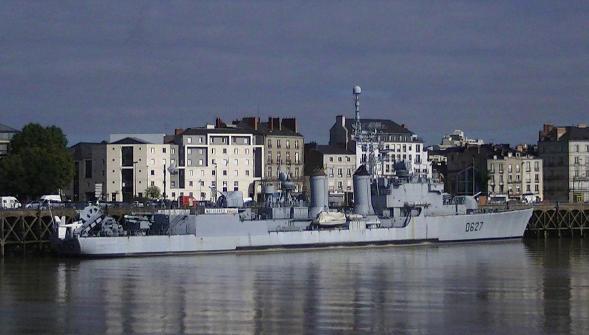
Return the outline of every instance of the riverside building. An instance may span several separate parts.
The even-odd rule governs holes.
[[[529,202],[538,202],[543,200],[543,174],[542,159],[527,155],[521,155],[517,152],[510,152],[505,156],[495,156],[487,161],[488,192],[490,197],[505,196],[510,199],[514,199]]]
[[[378,119],[360,119],[362,131],[373,134],[373,145],[357,141],[354,137],[354,131],[353,127],[355,120],[339,115],[330,130],[330,145],[345,148],[354,152],[356,159],[356,167],[366,163],[371,159],[375,160],[373,173],[380,176],[390,176],[394,174],[394,162],[403,161],[408,162],[411,169],[415,175],[431,177],[431,164],[428,160],[428,153],[425,149],[423,140],[403,125],[398,124],[392,120]]]
[[[545,124],[543,128],[539,133],[538,148],[539,156],[543,159],[544,177],[544,194],[546,200],[565,202],[589,202],[589,128],[584,124],[580,124],[576,126],[567,126],[563,127]]]
[[[177,147],[175,160],[172,165],[170,183],[170,191],[172,199],[182,196],[191,196],[198,200],[209,200],[214,201],[218,198],[219,192],[236,191],[241,191],[245,197],[253,198],[261,191],[256,189],[255,182],[261,180],[264,166],[263,157],[263,145],[256,143],[256,136],[253,131],[238,128],[233,125],[226,125],[218,120],[216,124],[203,127],[183,129],[176,129],[175,134],[166,136],[166,143],[172,144]]]

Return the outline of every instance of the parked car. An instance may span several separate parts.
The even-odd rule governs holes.
[[[15,197],[11,196],[4,196],[0,197],[0,208],[5,209],[14,209],[19,208],[22,206],[21,204]]]

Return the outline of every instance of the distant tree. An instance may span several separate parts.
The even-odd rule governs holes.
[[[149,186],[145,191],[146,197],[150,199],[159,199],[161,193],[159,187],[155,186]]]
[[[21,198],[35,198],[45,194],[54,194],[71,183],[74,171],[73,160],[67,148],[67,140],[61,129],[55,126],[44,127],[38,124],[32,123],[26,125],[21,132],[15,135],[10,142],[7,156],[0,160],[0,190],[5,193],[17,196]]]

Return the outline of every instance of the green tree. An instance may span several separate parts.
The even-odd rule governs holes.
[[[159,187],[155,186],[150,186],[145,190],[145,194],[147,198],[152,199],[159,199],[161,193]]]
[[[0,161],[0,189],[4,193],[15,195],[21,198],[35,198],[45,194],[54,194],[71,183],[74,171],[73,160],[67,148],[67,140],[61,129],[55,126],[44,127],[38,124],[32,123],[26,125],[21,132],[15,135],[10,143],[7,156]]]

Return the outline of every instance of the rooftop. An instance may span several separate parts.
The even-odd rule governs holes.
[[[332,155],[354,155],[355,153],[342,147],[337,146],[323,145],[317,145],[317,147],[313,149],[323,154]]]
[[[397,134],[402,134],[413,135],[413,132],[412,132],[403,126],[391,120],[381,119],[361,119],[361,123],[362,129],[367,130],[375,130],[380,133]],[[355,122],[354,118],[346,118],[345,123],[346,128],[351,132],[353,130],[352,126],[353,126]]]
[[[7,126],[3,124],[0,124],[0,133],[17,133],[20,131],[8,126]]]
[[[128,145],[141,144],[151,144],[151,143],[138,138],[132,137],[127,137],[111,143],[109,144],[124,144]]]

